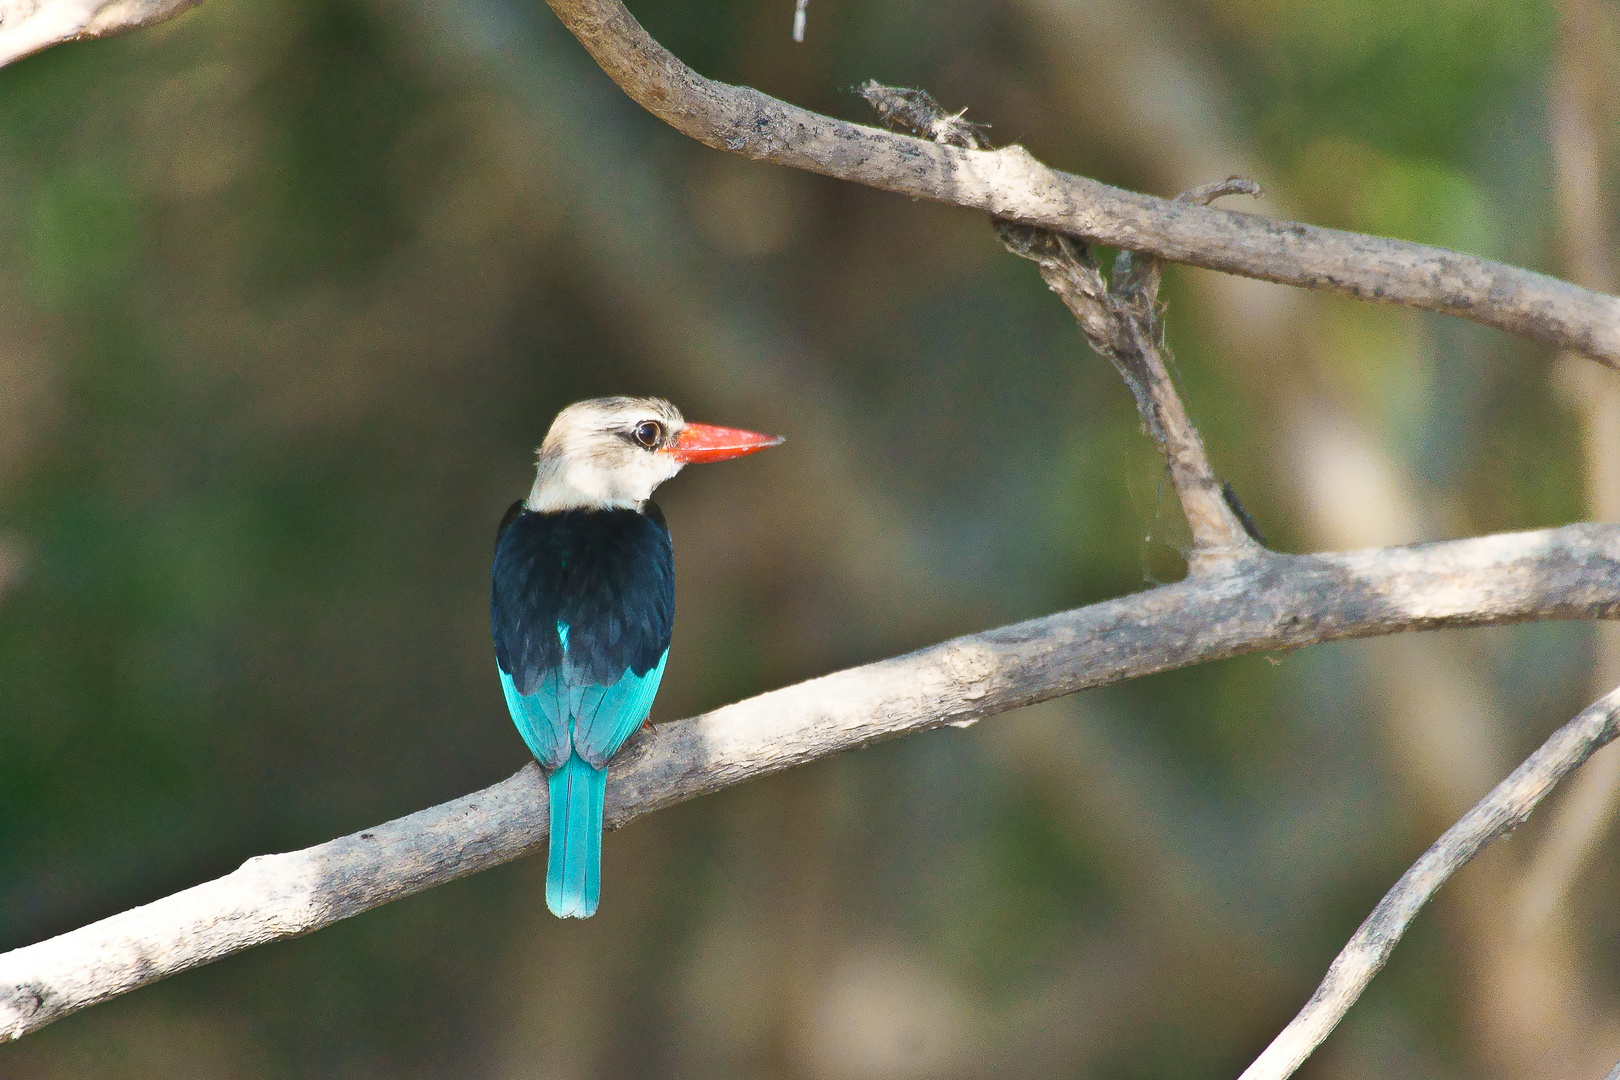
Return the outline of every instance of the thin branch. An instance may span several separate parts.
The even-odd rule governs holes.
[[[700,77],[650,37],[618,0],[546,0],[604,70],[632,99],[685,134],[711,147],[919,198],[978,209],[990,215],[1173,261],[1373,301],[1411,306],[1462,317],[1620,367],[1620,299],[1539,274],[1448,250],[1166,200],[1122,190],[1045,166],[1018,145],[984,151],[959,148],[838,120],[782,102],[750,88],[733,86]]]
[[[1326,977],[1298,1015],[1242,1075],[1241,1080],[1281,1080],[1292,1075],[1335,1026],[1384,964],[1413,918],[1443,883],[1489,844],[1522,824],[1542,798],[1565,776],[1620,733],[1620,692],[1618,688],[1597,701],[1560,729],[1429,848],[1382,899],[1330,966]]]
[[[997,233],[1009,250],[1038,264],[1043,279],[1071,311],[1094,350],[1109,358],[1134,395],[1144,430],[1155,440],[1164,456],[1195,545],[1187,558],[1192,572],[1203,572],[1233,558],[1251,557],[1261,549],[1227,496],[1227,488],[1212,469],[1201,438],[1180,399],[1168,369],[1160,306],[1157,302],[1158,261],[1149,255],[1133,262],[1125,252],[1116,265],[1112,287],[1084,242],[1050,231],[997,220]]]
[[[202,0],[0,0],[0,67],[63,42],[100,37],[148,26],[168,19],[198,4]]]
[[[1558,4],[1560,43],[1548,94],[1548,130],[1564,263],[1572,279],[1600,289],[1620,287],[1620,265],[1615,256],[1617,218],[1607,199],[1604,162],[1620,150],[1620,131],[1605,120],[1613,69],[1620,64],[1620,42],[1604,32],[1603,0],[1563,0]],[[1620,750],[1613,750],[1583,771],[1556,808],[1519,877],[1522,926],[1552,940],[1563,935],[1546,933],[1567,892],[1590,863],[1620,808]],[[1620,378],[1570,359],[1554,371],[1554,389],[1581,422],[1586,482],[1586,518],[1620,522]],[[1593,648],[1593,683],[1602,687],[1620,676],[1620,634],[1614,626],[1599,629]]]
[[[1620,300],[1517,268],[1440,249],[1210,209],[1202,204],[1243,184],[1207,185],[1170,203],[1046,168],[1019,147],[985,149],[960,117],[941,117],[928,142],[835,120],[695,75],[647,35],[617,0],[547,0],[612,78],[644,107],[707,145],[900,193],[983,210],[1001,220],[1007,245],[1032,260],[1135,391],[1145,424],[1164,449],[1197,544],[1189,580],[1118,600],[964,638],[750,699],[640,737],[614,765],[607,815],[610,826],[685,799],[894,736],[957,724],[1105,683],[1233,655],[1406,630],[1556,618],[1613,618],[1620,614],[1620,528],[1590,526],[1340,555],[1286,556],[1263,551],[1249,536],[1215,475],[1166,371],[1156,298],[1159,259],[1457,315],[1620,366]],[[545,791],[532,764],[504,782],[452,802],[302,851],[254,858],[233,874],[47,941],[0,955],[0,1042],[17,1037],[91,1004],[257,944],[306,933],[382,904],[523,855],[546,841]],[[1382,966],[1416,912],[1455,870],[1524,820],[1552,786],[1620,732],[1620,689],[1572,720],[1425,853],[1359,928],[1303,1011],[1244,1075],[1244,1080],[1289,1077],[1330,1031]],[[0,0],[0,66],[61,41],[101,36],[166,20],[199,0]],[[1126,249],[1111,289],[1085,246],[1086,239]]]
[[[1200,436],[1182,404],[1166,362],[1169,353],[1163,322],[1164,306],[1158,302],[1163,262],[1150,254],[1124,251],[1116,257],[1111,293],[1121,301],[1119,318],[1127,324],[1131,349],[1115,360],[1116,368],[1141,373],[1135,381],[1145,378],[1156,424],[1163,433],[1160,443],[1196,544],[1189,558],[1189,570],[1197,573],[1226,559],[1251,556],[1263,542],[1231,486],[1214,474]],[[1178,202],[1206,206],[1219,198],[1237,193],[1262,198],[1261,185],[1250,179],[1234,176],[1208,183],[1176,196]],[[1136,392],[1139,408],[1145,395]]]
[[[1620,526],[1576,525],[1558,529],[1339,554],[1299,556],[1265,552],[1211,574],[1064,613],[953,640],[915,653],[835,673],[671,724],[637,738],[612,765],[606,805],[609,826],[699,795],[893,737],[947,725],[964,726],[986,716],[1112,682],[1259,650],[1288,650],[1326,641],[1425,629],[1551,619],[1620,617]],[[258,944],[303,934],[385,903],[521,856],[545,842],[547,809],[537,769],[531,765],[504,782],[452,802],[302,851],[254,858],[230,875],[40,943],[0,955],[0,1040],[16,1038],[84,1007]]]
[[[1181,402],[1168,368],[1161,306],[1157,300],[1162,264],[1154,256],[1120,253],[1110,285],[1086,243],[1071,236],[1002,219],[993,219],[997,235],[1010,252],[1035,262],[1048,286],[1070,310],[1093,349],[1109,359],[1134,396],[1144,431],[1155,440],[1164,456],[1195,545],[1187,560],[1192,573],[1207,572],[1230,560],[1255,555],[1261,548],[1236,510],[1228,488],[1214,473],[1200,436]],[[984,127],[965,121],[963,113],[948,114],[926,91],[885,86],[872,79],[858,91],[889,127],[906,129],[940,144],[979,150],[989,149]],[[1180,195],[1180,202],[1205,203],[1228,193],[1259,193],[1256,183],[1234,177]]]

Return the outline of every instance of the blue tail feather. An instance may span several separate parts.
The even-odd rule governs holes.
[[[566,764],[549,775],[550,835],[546,896],[548,908],[559,917],[589,918],[597,909],[600,893],[600,869],[606,772],[595,768],[575,754],[570,754]]]

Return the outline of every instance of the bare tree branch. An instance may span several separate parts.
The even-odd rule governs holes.
[[[1241,1080],[1281,1080],[1293,1074],[1315,1048],[1325,1039],[1386,961],[1412,919],[1442,884],[1490,843],[1521,825],[1541,799],[1565,776],[1620,733],[1620,692],[1618,688],[1597,701],[1560,729],[1429,848],[1382,899],[1330,966],[1328,973],[1303,1010],[1242,1075]]]
[[[1457,315],[1620,366],[1620,300],[1538,274],[1450,251],[1207,208],[1210,199],[1247,188],[1240,181],[1205,186],[1170,202],[1048,169],[1017,145],[993,151],[963,118],[920,109],[927,97],[891,100],[887,111],[927,140],[842,122],[694,74],[647,35],[617,0],[547,0],[608,74],[638,102],[685,133],[721,150],[991,213],[1007,246],[1031,260],[1133,389],[1145,427],[1162,446],[1195,539],[1189,580],[1083,609],[967,637],[760,696],[641,736],[613,765],[607,816],[610,826],[685,799],[890,737],[976,719],[1088,687],[1241,653],[1407,630],[1542,619],[1620,617],[1620,527],[1589,526],[1317,557],[1272,554],[1257,544],[1209,463],[1168,372],[1157,299],[1160,259]],[[532,764],[500,785],[305,851],[254,858],[233,874],[0,958],[0,1041],[11,1040],[81,1008],[253,945],[310,932],[375,906],[523,855],[546,840],[545,788]],[[1414,915],[1454,870],[1523,821],[1550,788],[1620,730],[1620,689],[1573,719],[1456,825],[1407,872],[1357,931],[1303,1011],[1243,1076],[1248,1080],[1290,1076],[1335,1025],[1381,967]],[[98,36],[165,20],[198,0],[0,0],[0,64],[73,38]],[[1086,241],[1125,248],[1109,283]]]
[[[1261,549],[1208,460],[1204,445],[1178,394],[1165,359],[1168,354],[1158,296],[1162,263],[1152,256],[1121,252],[1110,284],[1086,243],[1065,234],[994,218],[997,235],[1010,252],[1035,262],[1050,289],[1065,303],[1094,351],[1109,358],[1135,399],[1144,430],[1155,440],[1164,456],[1195,545],[1188,561],[1192,572],[1203,572],[1231,559],[1254,555]],[[940,144],[979,150],[990,148],[982,127],[943,110],[926,91],[885,86],[872,80],[859,91],[888,126],[905,129]],[[1258,184],[1234,176],[1181,195],[1178,201],[1203,204],[1230,193],[1259,194]]]
[[[1605,290],[1620,287],[1620,265],[1615,256],[1617,218],[1606,197],[1604,161],[1620,149],[1620,133],[1603,120],[1615,83],[1613,70],[1620,61],[1620,42],[1604,31],[1602,0],[1562,0],[1559,9],[1560,44],[1548,94],[1549,136],[1565,266],[1573,280]],[[1572,789],[1559,804],[1521,874],[1522,924],[1549,942],[1565,940],[1552,921],[1566,895],[1599,847],[1620,808],[1620,747],[1604,753],[1571,784]],[[1586,518],[1620,523],[1620,378],[1568,358],[1554,372],[1554,387],[1581,422],[1586,476]],[[1620,680],[1620,627],[1598,627],[1592,678],[1598,688]]]
[[[963,149],[834,119],[769,97],[751,88],[727,85],[699,76],[650,37],[618,0],[546,0],[609,76],[636,102],[687,135],[711,147],[911,196],[982,210],[990,215],[1173,261],[1378,302],[1411,306],[1466,318],[1620,367],[1620,299],[1539,274],[1448,250],[1167,200],[1123,190],[1048,168],[1017,145],[987,151]]]
[[[202,0],[0,0],[0,67],[63,42],[100,37],[148,26],[168,19],[197,4]]]
[[[957,724],[1112,682],[1258,650],[1286,650],[1326,641],[1422,629],[1548,619],[1620,617],[1620,526],[1576,525],[1559,529],[1337,554],[1298,556],[1263,552],[1228,569],[1087,607],[950,641],[915,653],[835,673],[671,724],[637,738],[611,766],[606,815],[610,826],[692,797],[895,736]],[[545,842],[547,815],[544,787],[532,765],[502,783],[434,808],[302,851],[254,858],[230,875],[41,943],[0,955],[0,1040],[14,1039],[79,1009],[248,947],[312,931],[398,898],[518,857]]]
[[[1168,369],[1160,307],[1157,301],[1159,274],[1158,260],[1149,255],[1133,260],[1124,252],[1116,264],[1113,284],[1108,283],[1086,244],[1062,234],[998,220],[997,232],[1007,249],[1038,264],[1043,279],[1071,311],[1094,349],[1109,358],[1134,395],[1143,427],[1161,448],[1195,545],[1188,557],[1192,572],[1201,572],[1228,559],[1252,556],[1261,550],[1227,497],[1225,485],[1213,471],[1200,436],[1182,404]]]

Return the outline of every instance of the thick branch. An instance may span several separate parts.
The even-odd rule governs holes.
[[[989,214],[1173,261],[1377,302],[1401,304],[1463,317],[1620,367],[1620,299],[1505,264],[1442,249],[1161,199],[1122,190],[1049,168],[1016,145],[988,152],[959,148],[838,120],[784,103],[747,87],[732,86],[700,77],[651,38],[618,0],[546,0],[602,68],[632,99],[685,134],[709,146],[894,192],[981,210]]]
[[[612,765],[606,812],[610,826],[695,796],[898,735],[958,724],[1103,684],[1253,651],[1294,649],[1319,642],[1432,628],[1548,619],[1620,617],[1620,526],[1576,525],[1559,529],[1342,554],[1297,556],[1268,553],[1233,564],[1229,573],[1204,575],[1092,606],[949,641],[912,654],[839,672],[665,726],[635,740]],[[455,801],[302,851],[254,858],[230,875],[44,942],[0,955],[0,1040],[15,1038],[81,1008],[257,944],[303,934],[404,896],[518,857],[545,841],[547,814],[543,784],[532,765],[500,784]]]
[[[1593,704],[1559,730],[1428,849],[1383,898],[1332,963],[1325,978],[1302,1011],[1243,1074],[1240,1080],[1281,1080],[1292,1075],[1336,1025],[1381,968],[1416,914],[1450,876],[1496,839],[1510,832],[1527,820],[1535,806],[1565,776],[1620,733],[1620,692],[1618,688]]]
[[[100,37],[144,27],[168,19],[197,4],[202,0],[0,0],[0,67],[54,45],[74,40]]]

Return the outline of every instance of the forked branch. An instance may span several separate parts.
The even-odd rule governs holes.
[[[1116,261],[1113,283],[1106,278],[1086,242],[1062,233],[995,218],[996,233],[1008,250],[1037,264],[1044,280],[1075,317],[1081,331],[1094,350],[1109,359],[1134,396],[1144,431],[1155,440],[1164,456],[1195,545],[1187,557],[1191,573],[1199,573],[1260,551],[1258,539],[1238,512],[1235,497],[1213,471],[1200,436],[1181,401],[1166,361],[1168,354],[1158,294],[1162,266],[1156,257],[1122,252]],[[870,81],[859,91],[889,127],[902,128],[941,144],[979,150],[990,148],[983,127],[966,121],[962,113],[948,114],[924,90],[890,87]],[[1179,201],[1204,204],[1227,193],[1260,193],[1256,183],[1233,177],[1182,195]]]
[[[633,100],[709,146],[882,189],[984,211],[1000,222],[1004,241],[1030,259],[1132,386],[1145,425],[1163,447],[1195,537],[1192,569],[1222,569],[1132,596],[969,637],[787,688],[662,728],[635,741],[611,768],[609,825],[694,796],[894,736],[980,718],[1097,685],[1243,653],[1419,629],[1544,619],[1620,617],[1620,527],[1590,525],[1413,547],[1317,556],[1278,555],[1255,544],[1212,469],[1169,379],[1157,308],[1159,259],[1452,314],[1620,366],[1620,300],[1538,274],[1450,251],[1210,208],[1203,203],[1232,189],[1229,182],[1165,201],[1050,169],[1016,146],[990,150],[960,117],[933,116],[914,137],[836,120],[697,75],[650,38],[618,0],[547,0],[562,20]],[[18,1037],[86,1006],[253,945],[302,934],[398,898],[522,855],[546,841],[545,789],[533,766],[484,791],[312,849],[253,859],[231,875],[0,958],[0,1041]],[[1440,840],[1400,881],[1352,938],[1305,1009],[1245,1075],[1246,1080],[1289,1076],[1337,1022],[1382,964],[1417,910],[1455,869],[1526,817],[1548,789],[1616,733],[1619,690],[1577,716]],[[59,41],[154,23],[195,0],[0,0],[0,65]],[[1127,252],[1106,282],[1086,243],[1110,244]]]
[[[1197,573],[1258,552],[1260,547],[1229,488],[1212,469],[1202,439],[1180,399],[1168,366],[1161,307],[1157,301],[1159,266],[1156,258],[1122,253],[1116,261],[1113,283],[1106,279],[1086,243],[1053,231],[997,220],[997,233],[1009,250],[1038,264],[1043,279],[1071,311],[1094,350],[1109,358],[1134,396],[1143,427],[1160,448],[1194,540],[1188,557],[1190,572]]]
[[[1445,249],[1277,220],[1130,192],[1049,168],[1016,144],[995,150],[967,149],[835,119],[782,102],[750,88],[702,78],[651,38],[618,0],[546,0],[607,74],[635,101],[683,133],[711,147],[918,198],[976,209],[997,217],[1172,261],[1383,303],[1400,304],[1462,317],[1620,367],[1620,299],[1544,275]]]
[[[1462,317],[1620,367],[1620,299],[1505,264],[1440,248],[1243,214],[1131,192],[1046,167],[1017,145],[991,151],[962,149],[834,119],[780,101],[753,90],[699,77],[649,36],[618,0],[546,0],[616,84],[650,112],[709,146],[894,192],[985,211],[994,216],[1173,261],[1376,302],[1405,305]],[[0,0],[0,66],[59,43],[150,25],[190,8],[197,0]]]

